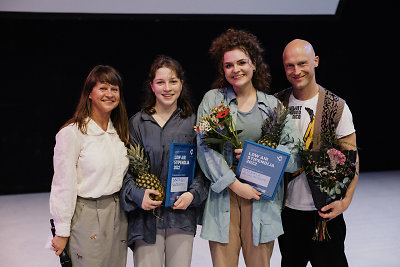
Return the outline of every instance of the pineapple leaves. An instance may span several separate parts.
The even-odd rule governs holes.
[[[128,150],[129,166],[132,172],[138,175],[135,180],[136,186],[142,189],[151,189],[156,190],[161,194],[157,195],[151,195],[151,199],[159,201],[163,201],[165,196],[165,192],[160,180],[153,174],[150,173],[150,164],[148,159],[145,155],[143,148],[138,144],[134,146],[130,145],[130,148],[126,149]]]

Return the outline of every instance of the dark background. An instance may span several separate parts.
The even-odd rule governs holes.
[[[2,94],[0,99],[1,125],[1,149],[0,194],[39,192],[49,191],[53,173],[52,159],[56,132],[73,114],[85,79],[92,67],[98,64],[109,64],[119,70],[124,79],[124,91],[129,117],[139,110],[143,97],[142,89],[151,63],[157,54],[167,54],[181,62],[186,72],[191,91],[193,103],[197,107],[205,92],[209,90],[216,73],[215,65],[209,58],[208,50],[211,40],[230,27],[248,30],[257,36],[265,49],[264,57],[272,69],[272,93],[289,86],[284,74],[281,57],[284,46],[295,37],[310,41],[321,60],[316,72],[318,83],[345,99],[350,107],[357,132],[357,142],[360,149],[361,172],[400,169],[396,162],[399,146],[396,127],[397,117],[393,99],[399,90],[395,77],[394,61],[397,54],[393,41],[395,35],[393,3],[377,2],[373,3],[341,0],[336,16],[297,16],[151,15],[59,14],[18,13],[0,13],[0,81]]]

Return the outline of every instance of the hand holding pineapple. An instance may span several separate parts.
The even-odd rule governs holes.
[[[142,202],[141,207],[144,210],[152,210],[158,207],[162,204],[162,201],[151,200],[154,195],[157,196],[161,194],[156,190],[150,189],[146,189],[145,192]]]

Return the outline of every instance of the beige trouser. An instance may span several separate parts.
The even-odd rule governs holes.
[[[73,267],[125,267],[127,256],[127,218],[125,212],[121,211],[119,204],[119,199],[117,194],[103,197],[96,199],[85,199],[78,196],[74,215],[72,219],[71,228],[71,233],[68,244],[67,250],[71,258]]]
[[[134,250],[134,267],[163,267],[165,262],[165,267],[189,267],[191,263],[194,234],[175,228],[171,228],[169,229],[157,229],[156,242],[155,244],[148,244],[142,240],[136,240]]]
[[[209,242],[212,260],[214,267],[231,267],[238,266],[239,255],[241,247],[246,265],[248,267],[269,267],[274,244],[274,241],[266,243],[260,243],[258,246],[254,246],[252,235],[252,200],[245,199],[230,190],[230,214],[229,237],[229,242],[228,244],[211,241]]]

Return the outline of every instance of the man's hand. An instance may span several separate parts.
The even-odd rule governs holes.
[[[319,211],[318,212],[321,217],[328,220],[332,220],[333,219],[344,212],[348,207],[344,198],[341,200],[335,201],[321,208],[321,211],[325,212],[326,211],[330,211],[327,213],[323,213]]]

